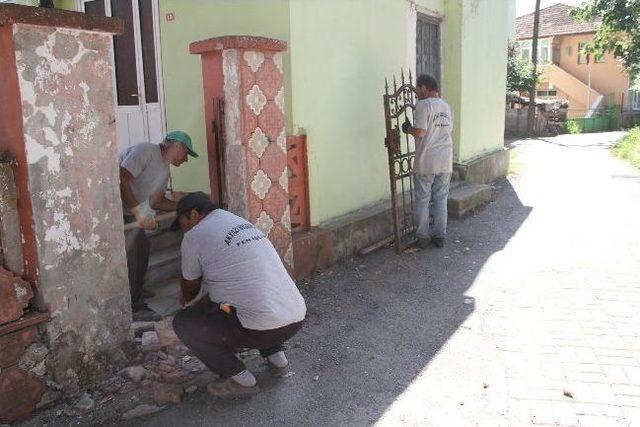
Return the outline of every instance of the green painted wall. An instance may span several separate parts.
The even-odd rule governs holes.
[[[290,45],[285,64],[285,81],[287,92],[287,124],[290,133],[307,133],[308,139],[311,210],[312,224],[321,223],[389,196],[382,101],[384,78],[391,76],[407,65],[411,3],[405,0],[223,0],[197,2],[190,0],[159,0],[167,126],[171,129],[184,129],[192,135],[199,151],[204,154],[206,150],[200,57],[188,54],[188,44],[196,40],[230,34],[245,34],[272,37],[288,41]],[[456,161],[465,161],[503,145],[506,46],[515,0],[416,0],[417,11],[442,15],[443,67],[442,95],[451,104],[454,114],[454,156]],[[182,190],[208,190],[208,165],[204,155],[173,171],[175,189]],[[164,17],[169,11],[175,14],[175,21],[167,23]],[[73,0],[58,0],[59,4],[72,4]]]
[[[461,79],[460,108],[458,116],[460,120],[458,159],[465,161],[483,154],[503,147],[504,121],[505,116],[504,111],[506,87],[506,55],[509,32],[510,0],[485,0],[481,1],[462,1],[461,48]]]
[[[190,42],[213,37],[227,35],[254,35],[289,40],[289,15],[288,0],[222,0],[210,1],[160,0],[159,4],[165,102],[167,129],[183,129],[192,136],[197,152],[203,154],[197,159],[190,159],[188,163],[172,170],[174,188],[181,191],[205,190],[209,191],[209,183],[205,133],[204,105],[200,55],[189,55],[188,48]],[[175,20],[167,23],[164,15],[169,12],[175,13]],[[287,55],[285,61],[285,75],[290,75],[290,63]],[[287,80],[287,90],[291,86]]]
[[[317,224],[387,197],[389,190],[382,96],[385,78],[397,74],[406,63],[407,54],[406,17],[409,3],[404,0],[295,0],[290,3],[293,107],[293,128],[299,128],[308,135],[311,217],[312,224]],[[441,8],[442,1],[421,1],[424,6],[433,9]]]

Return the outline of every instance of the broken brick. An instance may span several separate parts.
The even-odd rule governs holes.
[[[183,400],[184,396],[184,387],[179,384],[155,383],[153,387],[153,398],[157,404],[171,403],[179,403]]]
[[[123,369],[120,373],[130,379],[136,384],[141,382],[147,374],[147,370],[142,366],[130,366],[130,367]]]
[[[37,335],[37,328],[33,326],[15,332],[0,336],[0,368],[5,368],[16,364],[24,352],[26,347],[30,345],[35,339]]]
[[[15,366],[7,369],[3,369],[0,375],[0,422],[12,423],[27,418],[40,401],[45,390],[44,382],[39,378]]]
[[[163,319],[162,321],[156,323],[155,330],[157,334],[160,346],[162,347],[173,346],[182,344],[180,340],[177,336],[172,325],[173,317]]]
[[[18,319],[23,315],[24,311],[33,295],[33,292],[29,283],[0,266],[0,324],[4,324]]]

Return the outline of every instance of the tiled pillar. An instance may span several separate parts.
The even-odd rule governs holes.
[[[259,37],[228,36],[195,42],[190,45],[190,52],[202,55],[206,121],[211,124],[213,111],[208,107],[216,96],[224,99],[224,153],[227,200],[230,210],[246,218],[263,231],[274,245],[289,269],[293,270],[293,255],[289,204],[284,97],[283,53],[286,49],[286,42]],[[210,155],[216,148],[212,133],[208,127],[209,162],[218,160]]]
[[[53,354],[63,355],[53,366],[57,380],[64,385],[77,383],[76,371],[97,361],[94,355],[117,351],[121,343],[129,337],[131,315],[123,232],[116,143],[111,50],[111,35],[122,31],[123,26],[120,20],[93,17],[80,13],[13,5],[0,5],[0,148],[14,160],[25,279],[35,284],[39,305],[51,312],[51,319],[46,328]]]

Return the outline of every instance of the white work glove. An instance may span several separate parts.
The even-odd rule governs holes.
[[[157,228],[157,223],[155,219],[155,212],[150,206],[148,201],[146,201],[131,209],[131,211],[136,218],[136,222],[141,229],[152,230]]]

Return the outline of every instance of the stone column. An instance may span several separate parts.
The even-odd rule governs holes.
[[[111,355],[129,336],[131,315],[123,232],[122,210],[120,198],[115,123],[111,35],[122,32],[123,26],[120,20],[93,17],[80,13],[12,5],[0,5],[0,149],[12,157],[17,188],[24,277],[35,285],[38,305],[49,310],[52,319],[46,326],[47,339],[55,357],[53,368],[56,381],[71,388],[78,385],[77,373],[97,363],[96,354]]]
[[[214,118],[213,103],[214,98],[224,98],[224,164],[227,198],[230,211],[246,218],[263,231],[274,245],[288,268],[293,272],[293,256],[289,202],[283,74],[283,53],[286,49],[286,42],[267,38],[243,36],[227,36],[194,42],[190,46],[190,53],[202,55],[206,123],[210,164],[220,160],[215,157],[216,144],[210,124]]]

